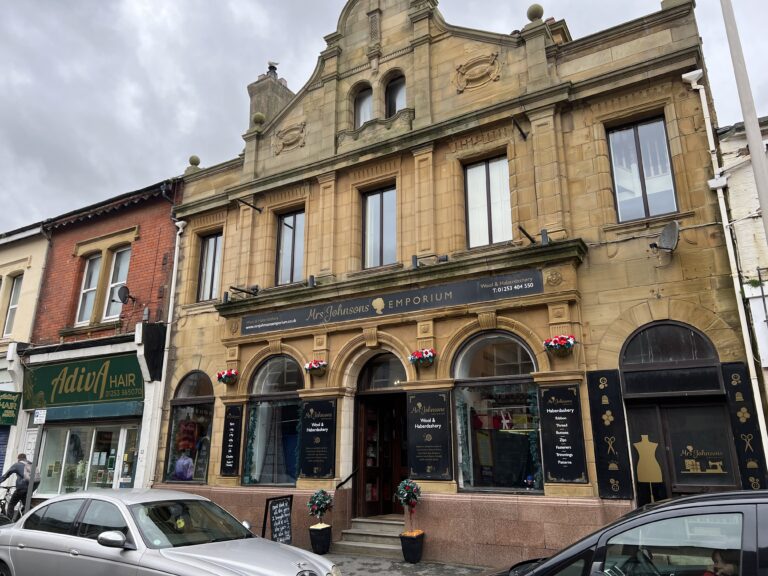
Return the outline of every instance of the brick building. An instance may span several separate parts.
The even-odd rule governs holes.
[[[176,232],[171,216],[176,193],[174,181],[167,181],[59,216],[42,223],[49,245],[30,345],[19,352],[24,368],[23,410],[18,424],[24,429],[28,455],[33,453],[36,439],[41,450],[37,461],[43,478],[35,497],[45,497],[92,487],[139,487],[147,484],[154,464],[159,415],[162,399],[162,371]],[[33,422],[33,410],[46,409],[46,419],[42,428]]]
[[[293,95],[273,67],[249,88],[251,116],[242,157],[202,170],[194,158],[184,177],[184,199],[176,214],[188,224],[183,237],[169,409],[162,426],[158,481],[208,495],[259,526],[267,497],[293,495],[294,542],[307,547],[305,500],[319,487],[336,493],[331,520],[338,551],[354,532],[341,533],[357,519],[396,515],[426,531],[425,558],[488,565],[547,554],[643,502],[704,490],[764,487],[765,464],[756,408],[762,404],[746,376],[744,347],[715,198],[706,185],[712,174],[700,100],[680,76],[704,65],[692,0],[663,0],[660,11],[587,37],[573,40],[564,20],[543,19],[540,7],[530,7],[529,22],[507,36],[446,24],[433,0],[349,0],[310,80]],[[391,495],[406,476],[419,481],[424,495],[414,517],[407,517]],[[238,369],[238,379],[216,379],[223,369]]]

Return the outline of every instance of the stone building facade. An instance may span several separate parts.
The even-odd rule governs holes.
[[[293,543],[308,546],[304,503],[318,487],[334,492],[336,504],[330,517],[337,543],[353,518],[405,513],[392,496],[402,478],[413,478],[423,487],[422,501],[405,523],[426,530],[425,558],[486,565],[545,555],[646,501],[702,490],[763,487],[765,476],[761,439],[754,431],[757,400],[744,377],[744,350],[716,204],[706,184],[712,175],[700,101],[680,77],[704,64],[691,0],[664,0],[658,12],[581,39],[572,39],[564,20],[547,19],[533,6],[522,29],[505,36],[446,24],[433,0],[349,0],[310,80],[295,95],[285,92],[274,68],[249,87],[251,114],[243,156],[203,170],[195,158],[184,176],[184,200],[175,215],[187,222],[182,242],[169,397],[160,440],[157,483],[206,494],[259,527],[268,497],[293,495]],[[237,378],[218,377],[225,369],[238,370]],[[738,435],[753,434],[746,447]]]

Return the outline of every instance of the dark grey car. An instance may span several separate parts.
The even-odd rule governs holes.
[[[186,493],[164,490],[101,490],[69,494],[50,499],[34,509],[15,524],[0,528],[0,576],[74,575],[145,576],[153,575],[209,576],[341,576],[339,569],[324,558],[303,550],[257,537],[226,511],[206,498]]]

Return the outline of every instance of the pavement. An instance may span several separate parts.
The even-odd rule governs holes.
[[[326,554],[324,557],[338,565],[341,570],[343,576],[364,576],[375,574],[386,576],[478,576],[488,571],[488,568],[445,564],[428,562],[420,562],[415,564],[383,558],[364,556],[351,556],[335,554]]]

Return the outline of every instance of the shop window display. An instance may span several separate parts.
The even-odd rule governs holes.
[[[536,386],[528,375],[534,368],[532,357],[526,348],[512,336],[504,333],[491,333],[479,337],[468,343],[458,356],[455,368],[457,383],[455,390],[459,461],[459,484],[462,489],[473,490],[503,489],[538,492],[543,490],[540,444],[538,399]]]
[[[300,419],[300,402],[297,392],[303,385],[302,370],[298,363],[286,356],[277,356],[269,359],[258,369],[251,383],[251,400],[249,408],[243,484],[295,485],[298,471],[298,442]]]
[[[166,471],[166,480],[176,482],[206,482],[210,452],[210,443],[214,404],[212,384],[209,377],[203,372],[193,372],[184,378],[177,389],[172,405],[172,412],[169,435],[169,452]]]

